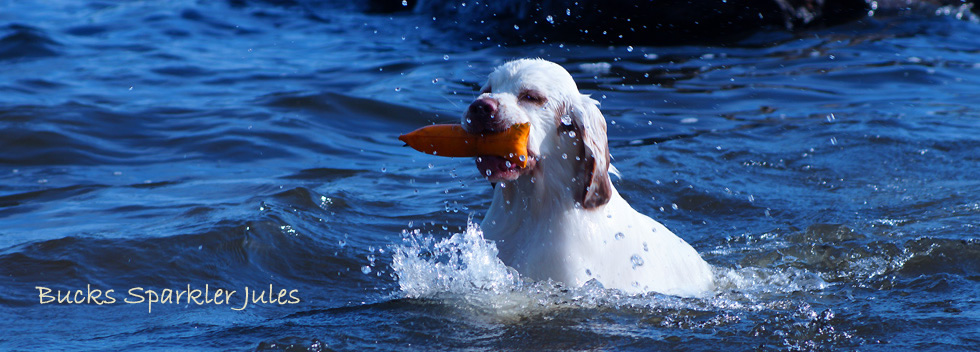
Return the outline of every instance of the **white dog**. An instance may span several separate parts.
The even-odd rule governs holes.
[[[529,122],[531,127],[528,145],[529,160],[524,168],[496,156],[479,156],[476,161],[480,171],[495,187],[491,206],[481,226],[487,239],[495,241],[502,261],[527,277],[537,280],[551,279],[569,285],[580,286],[594,278],[604,286],[632,293],[655,292],[684,296],[701,296],[713,289],[713,275],[710,267],[691,246],[655,220],[637,212],[620,196],[610,180],[609,173],[617,173],[610,164],[605,121],[597,106],[598,102],[580,93],[571,75],[556,63],[538,59],[523,59],[506,63],[491,73],[482,93],[469,107],[462,120],[463,128],[472,133],[492,133],[504,130],[515,124]]]

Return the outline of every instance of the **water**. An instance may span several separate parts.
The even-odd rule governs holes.
[[[369,15],[319,3],[46,1],[2,3],[0,17],[0,329],[1,349],[384,350],[504,349],[591,350],[826,350],[971,350],[980,344],[980,239],[980,50],[980,25],[969,13],[918,11],[872,17],[856,23],[799,33],[763,32],[731,46],[591,46],[557,43],[505,47],[449,36],[425,15]],[[513,57],[551,58],[571,70],[581,89],[602,102],[615,164],[624,176],[614,183],[634,207],[660,221],[691,243],[715,269],[719,288],[711,297],[629,296],[594,285],[578,288],[525,280],[499,263],[476,225],[489,205],[491,191],[470,160],[432,157],[402,147],[395,136],[428,123],[456,121],[492,67]],[[63,293],[62,302],[43,303],[40,287]],[[188,301],[186,292],[207,289],[211,301]],[[266,299],[243,306],[245,289]],[[215,301],[215,289],[237,292]]]

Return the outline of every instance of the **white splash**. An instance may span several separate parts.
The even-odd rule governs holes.
[[[580,287],[567,287],[555,282],[535,282],[524,278],[497,258],[498,251],[494,243],[487,241],[478,225],[469,220],[465,232],[453,234],[448,238],[437,239],[418,230],[403,231],[403,243],[393,246],[392,270],[397,279],[401,297],[437,300],[449,306],[497,320],[513,320],[525,316],[571,308],[608,308],[645,311],[654,310],[734,311],[772,309],[785,304],[785,298],[796,292],[819,291],[829,286],[817,273],[795,268],[772,269],[768,268],[714,268],[716,291],[712,297],[684,298],[654,293],[630,295],[620,291],[606,288],[593,280]]]
[[[520,283],[519,275],[512,269],[503,264],[497,257],[498,250],[494,244],[484,239],[482,231],[476,224],[469,222],[466,231],[436,242],[432,236],[422,236],[419,230],[403,232],[405,245],[394,247],[393,261],[391,265],[398,279],[398,283],[402,293],[411,298],[427,298],[442,293],[466,293],[474,291],[506,292],[515,289]]]
[[[716,295],[721,296],[733,296],[740,300],[756,301],[798,292],[815,291],[823,290],[830,285],[817,274],[803,269],[790,267],[779,269],[749,267],[737,269],[721,268],[715,267]]]
[[[496,321],[518,321],[521,317],[540,313],[555,306],[553,284],[523,281],[518,273],[498,259],[496,245],[484,239],[482,230],[470,220],[465,231],[437,241],[432,236],[421,234],[419,230],[405,231],[402,245],[393,246],[394,253],[391,266],[397,279],[401,295],[408,298],[433,299],[456,309],[469,312],[466,316],[487,318]]]

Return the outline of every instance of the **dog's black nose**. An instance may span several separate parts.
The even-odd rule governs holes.
[[[484,133],[500,131],[506,128],[500,118],[497,116],[499,103],[496,99],[486,97],[475,100],[469,107],[464,118],[464,125],[470,133]]]
[[[497,110],[498,104],[496,100],[491,98],[481,98],[476,100],[471,104],[469,108],[469,112],[478,116],[485,115],[489,115],[491,116],[495,114]]]

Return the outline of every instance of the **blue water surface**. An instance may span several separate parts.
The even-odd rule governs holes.
[[[878,14],[846,25],[795,32],[768,30],[730,44],[659,47],[590,45],[550,42],[511,46],[453,35],[424,14],[370,14],[325,2],[226,2],[212,1],[122,2],[118,1],[0,1],[0,332],[1,350],[629,350],[976,350],[980,340],[980,24],[972,14],[953,8]],[[456,122],[493,66],[520,57],[542,57],[562,64],[603,107],[614,163],[624,176],[614,184],[634,208],[660,221],[694,246],[715,269],[719,286],[713,297],[629,296],[594,285],[578,288],[525,280],[492,263],[493,250],[475,228],[490,203],[491,188],[469,159],[432,157],[403,147],[396,136],[426,124]],[[246,303],[245,290],[260,299]]]

